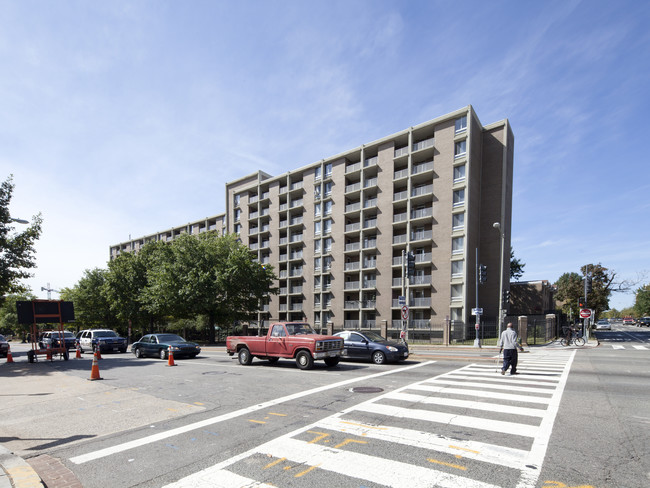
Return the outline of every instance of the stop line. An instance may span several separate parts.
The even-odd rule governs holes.
[[[575,351],[537,351],[520,356],[519,376],[503,376],[497,373],[499,366],[474,364],[391,391],[255,447],[250,450],[166,486],[170,488],[294,486],[302,480],[311,479],[310,485],[321,477],[341,486],[359,486],[358,480],[364,480],[366,486],[455,487],[500,487],[533,488],[537,482]]]

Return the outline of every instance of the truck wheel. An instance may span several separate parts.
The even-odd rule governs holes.
[[[296,357],[296,362],[298,367],[303,370],[308,370],[313,368],[314,361],[310,353],[306,351],[300,351]]]
[[[339,363],[340,359],[339,357],[329,357],[324,360],[325,364],[329,367],[333,367],[337,365]]]
[[[29,363],[33,363],[35,359],[35,354],[33,350],[31,350],[27,352],[28,361]]]
[[[246,366],[251,364],[253,359],[253,358],[248,348],[244,347],[244,348],[240,349],[238,353],[238,357],[239,361],[240,364]]]

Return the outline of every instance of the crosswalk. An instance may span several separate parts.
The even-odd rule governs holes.
[[[490,364],[474,364],[394,390],[259,445],[247,451],[170,484],[168,488],[225,488],[332,485],[362,487],[496,487],[533,488],[537,482],[575,351],[542,351],[520,355],[519,376],[501,376],[497,362]]]
[[[616,350],[620,350],[629,349],[630,347],[637,350],[648,350],[650,349],[646,346],[640,345],[626,345],[612,344],[611,347]]]

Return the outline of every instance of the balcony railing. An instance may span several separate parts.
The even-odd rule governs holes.
[[[357,191],[361,189],[361,184],[362,183],[358,182],[357,183],[346,185],[345,190],[346,193],[353,192]]]
[[[361,206],[361,203],[359,202],[355,203],[346,205],[345,210],[345,212],[352,212],[360,210]]]
[[[346,174],[349,173],[357,171],[361,169],[361,163],[359,162],[356,163],[347,165],[345,170]]]
[[[404,213],[397,214],[393,216],[393,223],[397,223],[406,221],[408,219],[408,215],[406,212],[402,212]]]
[[[423,140],[413,144],[413,151],[416,151],[428,148],[434,146],[434,138],[430,138],[430,139]]]
[[[422,240],[428,240],[432,239],[433,235],[433,231],[424,231],[420,232],[412,232],[410,238],[411,236],[411,241]]]
[[[394,203],[396,201],[404,200],[408,198],[408,192],[409,191],[405,190],[403,191],[402,191],[394,193],[393,198]]]
[[[352,281],[348,282],[345,282],[344,287],[345,290],[358,290],[360,285],[360,282],[358,281]]]
[[[378,161],[378,156],[374,156],[376,157],[373,157],[365,159],[364,164],[364,168],[372,166],[377,165]]]
[[[355,222],[357,223],[346,224],[345,229],[346,232],[352,232],[360,230],[360,224],[359,222]]]
[[[345,271],[355,271],[360,269],[360,262],[356,261],[357,262],[353,262],[345,263],[344,268]]]
[[[373,228],[377,226],[377,219],[367,219],[369,220],[365,220],[363,226],[364,229]]]
[[[417,187],[413,188],[411,192],[411,196],[414,197],[433,193],[433,185],[424,185],[426,186]]]
[[[377,205],[377,198],[371,198],[373,199],[368,199],[364,201],[364,209],[376,207]]]
[[[363,288],[375,288],[377,285],[377,280],[364,280],[363,283]]]
[[[377,177],[373,177],[375,178],[371,178],[364,181],[364,183],[363,187],[366,188],[372,187],[377,185],[378,180]]]
[[[393,244],[398,244],[405,243],[407,240],[407,235],[405,234],[400,234],[402,235],[397,235],[393,236]]]
[[[432,217],[433,213],[433,209],[429,207],[429,208],[414,210],[411,213],[411,219],[415,219],[428,217]]]
[[[422,275],[420,276],[413,276],[409,278],[410,285],[411,284],[419,285],[426,284],[430,284],[432,283],[432,279],[431,275]]]
[[[347,309],[358,309],[359,307],[359,301],[357,300],[353,301],[345,301],[344,304],[344,308]]]
[[[393,180],[404,178],[408,176],[408,168],[404,168],[406,169],[399,170],[394,172]]]
[[[402,148],[395,149],[394,153],[394,157],[397,158],[403,156],[408,155],[409,151],[409,148],[406,146]]]
[[[434,162],[430,161],[413,166],[412,170],[412,174],[417,174],[426,172],[434,170],[433,169],[433,163]]]
[[[349,243],[345,245],[345,251],[358,251],[360,248],[360,242],[355,242],[353,243]]]

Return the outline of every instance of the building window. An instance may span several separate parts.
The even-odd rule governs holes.
[[[236,195],[234,195],[234,205],[237,206],[240,204],[240,195],[238,194]]]
[[[236,222],[240,221],[241,215],[241,209],[236,209],[234,213],[234,218],[235,222]]]
[[[452,277],[459,277],[463,275],[464,269],[464,261],[452,261],[451,264],[451,271]]]
[[[466,140],[461,140],[463,141],[457,141],[455,144],[455,151],[454,153],[455,157],[460,157],[465,155],[466,153]]]
[[[465,192],[464,188],[459,190],[455,190],[453,193],[453,205],[454,207],[463,206],[465,202]]]
[[[327,234],[331,233],[331,227],[332,221],[331,219],[327,219],[323,221],[323,234]]]
[[[322,240],[318,239],[314,241],[315,249],[314,247],[315,254],[320,254],[321,250],[321,241]]]
[[[464,116],[457,119],[456,118],[455,125],[455,132],[457,133],[465,131],[467,128],[467,116]]]
[[[240,234],[241,232],[241,226],[240,224],[236,224],[234,227],[234,233],[236,234]]]
[[[332,163],[327,163],[325,166],[325,177],[331,177],[332,175],[332,167],[333,169]]]
[[[331,285],[331,276],[329,275],[323,275],[323,289],[327,290],[330,289]]]
[[[333,183],[331,181],[324,184],[324,194],[326,197],[331,195]]]
[[[464,237],[456,237],[452,239],[452,254],[462,254],[464,251]]]
[[[463,229],[464,227],[464,213],[460,213],[456,214],[453,214],[452,219],[452,230],[456,230]]]
[[[316,235],[320,235],[321,233],[321,223],[320,221],[316,221],[315,223],[314,221],[314,234]]]
[[[319,166],[317,166],[314,171],[314,176],[315,180],[320,180],[322,175],[322,168]]]
[[[327,256],[323,257],[323,270],[325,271],[329,271],[331,268],[332,257],[330,256]]]
[[[314,288],[316,289],[320,289],[321,285],[321,277],[322,276],[318,275],[314,277]]]
[[[321,266],[321,259],[320,257],[316,257],[314,260],[314,270],[320,270]]]
[[[457,285],[452,285],[451,290],[451,300],[454,301],[458,301],[462,300],[463,296],[463,285],[459,284]]]
[[[333,203],[331,200],[329,200],[325,202],[324,209],[324,215],[329,215],[332,213]]]
[[[323,239],[324,246],[324,252],[331,252],[332,240],[332,238],[331,238],[327,237],[329,238]]]
[[[316,203],[314,207],[314,215],[317,217],[321,215],[321,205],[320,203]]]
[[[454,183],[460,182],[464,180],[465,180],[465,173],[466,169],[465,164],[454,167],[453,172],[453,179]]]

